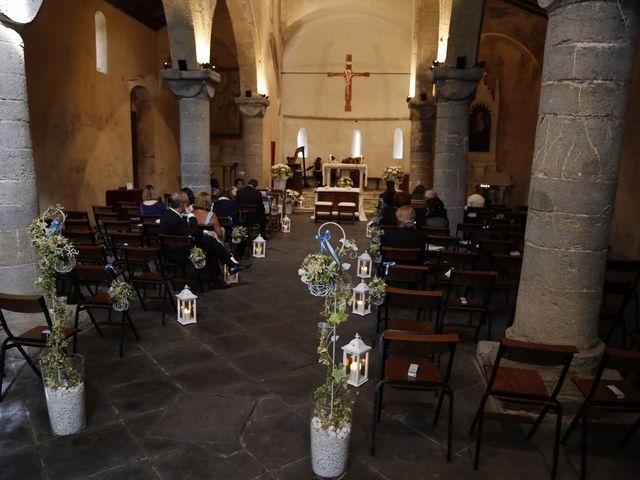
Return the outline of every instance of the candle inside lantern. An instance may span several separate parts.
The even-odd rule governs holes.
[[[358,369],[358,364],[356,361],[352,361],[350,365],[350,370],[352,374],[356,374],[355,373]]]

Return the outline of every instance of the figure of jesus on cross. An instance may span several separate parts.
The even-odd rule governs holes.
[[[345,80],[345,112],[351,111],[352,85],[352,78],[356,76],[370,77],[370,72],[365,72],[359,73],[353,72],[352,67],[352,55],[347,53],[345,68],[344,72],[328,72],[327,75],[329,77],[342,76]]]

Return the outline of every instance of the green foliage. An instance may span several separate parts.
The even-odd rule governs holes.
[[[231,234],[232,240],[240,241],[245,239],[248,235],[248,231],[247,227],[243,226],[235,226],[237,227],[233,227]]]
[[[132,285],[121,279],[117,279],[112,282],[108,292],[110,298],[113,303],[124,303],[133,300],[136,296],[135,290]]]
[[[205,252],[199,247],[195,246],[191,248],[189,256],[189,260],[194,264],[199,263],[206,259],[206,257]]]
[[[66,352],[68,344],[65,338],[64,331],[67,324],[67,318],[65,305],[57,301],[56,298],[53,309],[53,316],[51,333],[47,340],[47,347],[40,358],[40,363],[42,367],[43,378],[47,387],[56,389],[63,388],[69,389],[75,387],[82,381],[80,373],[74,368],[70,357]]]

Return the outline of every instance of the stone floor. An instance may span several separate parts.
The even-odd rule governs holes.
[[[163,328],[158,310],[145,312],[134,306],[131,313],[142,337],[139,343],[128,337],[123,359],[118,359],[118,328],[102,340],[91,328],[80,334],[80,352],[86,357],[88,422],[86,430],[72,437],[58,438],[51,433],[41,384],[31,370],[14,361],[8,368],[5,384],[12,383],[0,408],[0,479],[157,479],[294,480],[312,478],[309,455],[309,417],[311,392],[320,381],[322,370],[316,363],[316,326],[321,300],[311,297],[295,272],[304,255],[317,249],[313,225],[305,215],[294,215],[291,235],[278,234],[268,243],[267,258],[254,260],[251,269],[241,273],[241,283],[226,291],[208,291],[198,295],[199,324],[183,327],[170,320]],[[457,353],[452,378],[455,397],[452,463],[445,461],[446,422],[441,420],[434,429],[431,413],[391,411],[385,413],[378,432],[376,457],[368,455],[373,381],[359,388],[354,420],[348,478],[362,480],[438,478],[534,479],[547,478],[550,470],[552,427],[545,423],[530,442],[525,441],[525,426],[487,422],[479,471],[472,470],[473,438],[467,433],[483,387],[475,361],[476,344],[465,338]],[[621,452],[615,444],[623,432],[597,426],[591,430],[590,478],[637,478],[639,434]],[[561,448],[558,479],[579,478],[578,434]],[[346,344],[357,331],[369,345],[373,339],[373,316],[352,318],[340,331],[340,344]],[[344,227],[365,248],[364,224]],[[503,333],[505,320],[500,318],[493,332]]]

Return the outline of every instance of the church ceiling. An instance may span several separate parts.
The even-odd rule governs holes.
[[[105,0],[110,4],[139,21],[153,30],[157,30],[166,24],[162,0]]]

